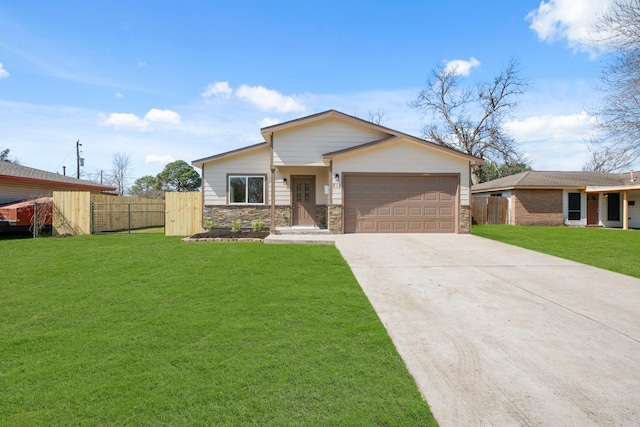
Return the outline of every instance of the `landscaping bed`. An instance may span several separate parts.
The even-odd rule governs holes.
[[[234,232],[230,230],[214,230],[195,234],[187,238],[183,239],[183,241],[261,241],[269,235],[269,231],[244,231]]]

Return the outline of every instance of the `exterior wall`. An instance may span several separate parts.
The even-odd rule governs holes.
[[[513,209],[512,213],[513,223],[517,225],[562,226],[565,216],[563,208],[563,200],[567,198],[563,194],[563,190],[516,189],[512,191],[513,198],[512,203]],[[586,219],[586,206],[580,205],[585,212]]]
[[[640,228],[640,192],[636,191],[632,191],[628,193],[628,201],[633,203],[633,205],[629,204],[628,211],[629,220],[628,224],[629,228]]]
[[[398,141],[398,142],[376,146],[340,156],[333,160],[333,174],[339,173],[341,178],[343,172],[380,173],[460,173],[460,206],[470,206],[469,169],[469,161],[435,150],[430,150],[411,141]],[[342,204],[342,184],[334,180],[332,199],[332,204]]]
[[[330,118],[303,126],[281,131],[274,134],[274,165],[279,166],[283,165],[296,166],[326,166],[322,159],[322,154],[347,148],[388,137],[388,134],[365,126],[334,118]]]
[[[315,214],[315,219],[316,225],[320,228],[327,228],[327,206],[325,205],[316,205]]]
[[[586,213],[587,195],[582,191],[575,189],[571,189],[562,191],[563,219],[563,224],[570,226],[586,226],[587,224]],[[581,193],[580,204],[581,211],[580,216],[580,220],[568,220],[568,193]]]
[[[268,229],[271,222],[271,207],[259,205],[246,206],[224,205],[208,205],[204,207],[204,221],[209,220],[213,222],[216,228],[220,228],[229,229],[234,221],[239,220],[243,229],[251,229],[253,220],[262,220]],[[290,216],[291,210],[289,206],[276,206],[276,227],[290,226]]]
[[[342,234],[342,227],[343,209],[342,205],[331,205],[327,207],[327,227],[332,234]]]
[[[325,185],[329,185],[330,177],[329,168],[325,166],[321,167],[289,167],[281,166],[276,169],[275,184],[275,190],[276,204],[283,205],[291,204],[291,177],[296,175],[301,176],[316,176],[316,181],[315,196],[317,205],[326,205],[329,200],[329,194],[325,194]],[[286,177],[287,183],[283,183]]]
[[[467,234],[471,233],[471,207],[468,205],[464,205],[460,207],[459,218],[459,228],[458,232],[461,234]]]
[[[270,153],[269,148],[265,146],[245,153],[240,153],[234,156],[212,161],[205,164],[202,171],[202,175],[204,184],[204,205],[225,205],[227,202],[227,189],[228,185],[227,178],[228,174],[247,174],[266,175],[265,188],[265,206],[270,205],[270,178],[271,174],[270,167]]]

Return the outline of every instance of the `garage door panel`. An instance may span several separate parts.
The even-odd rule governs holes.
[[[400,176],[387,175],[354,176],[346,175],[344,180],[345,232],[455,232],[455,218],[458,182],[459,177],[417,176],[406,175]]]

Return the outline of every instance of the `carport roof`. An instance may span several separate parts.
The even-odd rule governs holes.
[[[93,189],[101,191],[115,191],[116,187],[102,185],[93,181],[83,180],[68,176],[29,167],[5,161],[0,161],[0,178],[9,179],[15,181],[35,181],[60,184],[74,188],[82,188]]]

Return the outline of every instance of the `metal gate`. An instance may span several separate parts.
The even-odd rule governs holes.
[[[91,234],[112,233],[155,233],[164,234],[165,230],[165,203],[163,199],[157,201],[141,202],[123,201],[91,202]]]

